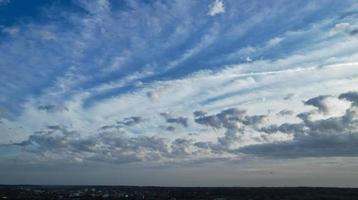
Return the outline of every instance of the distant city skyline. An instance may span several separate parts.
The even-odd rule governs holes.
[[[241,0],[177,0],[173,1],[153,0],[35,0],[31,1],[11,0],[0,0],[0,184],[55,184],[193,186],[307,186],[358,187],[358,72],[358,2],[351,0],[336,1],[332,0],[295,1],[283,0],[253,1]]]

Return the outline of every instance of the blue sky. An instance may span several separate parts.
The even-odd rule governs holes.
[[[334,186],[356,186],[358,156],[358,91],[356,87],[358,82],[358,4],[354,1],[284,1],[241,1],[235,0],[165,1],[107,0],[85,1],[42,1],[0,0],[0,156],[2,183],[69,184],[108,184],[210,186],[285,186],[289,185]]]

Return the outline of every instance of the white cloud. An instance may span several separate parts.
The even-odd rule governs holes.
[[[347,30],[351,28],[351,24],[346,22],[341,22],[343,23],[339,23],[335,25],[334,29],[338,31],[343,31]]]
[[[208,15],[213,16],[217,15],[218,14],[223,13],[225,12],[225,8],[223,0],[215,0],[210,6],[209,4],[209,8]]]
[[[270,48],[275,46],[282,42],[282,41],[285,39],[280,37],[276,37],[274,38],[273,38],[267,42],[265,49],[266,48]]]

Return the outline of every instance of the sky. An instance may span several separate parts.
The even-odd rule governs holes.
[[[358,72],[358,2],[353,0],[266,0],[175,0],[171,1],[157,0],[0,0],[0,184],[57,184],[195,186],[309,186],[358,187]]]

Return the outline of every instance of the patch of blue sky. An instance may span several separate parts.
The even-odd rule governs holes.
[[[19,107],[20,102],[16,101],[21,99],[24,100],[30,95],[35,97],[41,94],[44,88],[53,85],[57,77],[62,75],[67,70],[67,66],[71,66],[71,51],[65,46],[61,44],[62,40],[56,42],[55,40],[49,40],[43,41],[33,36],[32,34],[20,33],[22,35],[13,40],[3,43],[0,48],[0,52],[7,52],[2,54],[2,58],[0,61],[0,68],[3,69],[0,78],[5,85],[0,86],[0,88],[5,91],[1,93],[10,98],[6,98],[7,102],[0,102],[10,109],[13,110]],[[7,84],[13,87],[6,86]],[[32,31],[28,29],[25,31]]]
[[[49,21],[46,15],[45,10],[52,7],[60,7],[65,10],[69,12],[81,12],[85,11],[71,0],[34,0],[28,1],[14,0],[10,0],[7,4],[0,6],[0,25],[5,27],[17,25],[18,23],[31,22],[35,21],[38,23],[44,23]],[[59,15],[56,16],[59,17]]]

